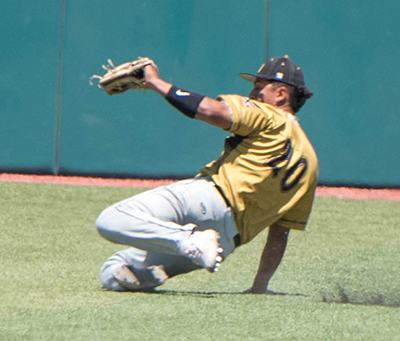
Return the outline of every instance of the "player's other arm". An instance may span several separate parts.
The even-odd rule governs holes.
[[[272,224],[269,228],[268,238],[260,260],[258,271],[254,280],[252,287],[244,293],[264,294],[268,292],[268,286],[269,282],[279,265],[283,257],[287,244],[288,237],[290,229],[282,227],[276,224]]]
[[[183,113],[188,116],[205,122],[223,129],[227,130],[231,127],[232,121],[231,114],[227,106],[221,102],[215,100],[192,92],[180,89],[165,81],[159,77],[157,69],[151,65],[144,67],[146,83],[144,85],[145,88],[153,90],[165,98],[174,106]]]

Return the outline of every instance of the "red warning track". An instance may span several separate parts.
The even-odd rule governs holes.
[[[96,186],[115,187],[153,188],[159,186],[168,184],[177,180],[165,179],[161,180],[141,179],[120,179],[68,176],[33,175],[2,173],[0,175],[0,182],[40,183],[67,185]],[[365,200],[370,200],[372,199],[379,200],[400,201],[400,189],[365,189],[341,187],[324,187],[322,186],[317,188],[317,196],[324,197],[334,197],[346,199]]]

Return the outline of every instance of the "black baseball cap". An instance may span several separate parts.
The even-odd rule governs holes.
[[[240,76],[247,81],[254,83],[256,79],[263,79],[271,81],[275,81],[280,82],[293,86],[298,89],[305,87],[304,78],[303,72],[299,66],[292,62],[286,54],[284,57],[274,57],[267,61],[266,63],[262,64],[257,73],[258,74],[240,73]]]

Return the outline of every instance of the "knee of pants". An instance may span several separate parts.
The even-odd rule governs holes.
[[[110,232],[114,231],[116,227],[115,224],[116,219],[115,218],[115,208],[113,207],[109,207],[104,210],[101,213],[98,217],[95,222],[95,225],[98,231],[101,236],[109,240],[108,236]]]

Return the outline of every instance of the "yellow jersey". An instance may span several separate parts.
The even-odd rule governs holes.
[[[310,214],[317,184],[318,172],[318,162],[316,154],[312,146],[295,116],[271,105],[237,95],[220,95],[217,99],[228,105],[232,116],[231,136],[226,139],[223,154],[218,158],[201,169],[200,176],[210,176],[227,199],[234,212],[236,225],[243,244],[248,242],[264,229],[274,223],[290,229],[304,230]]]

